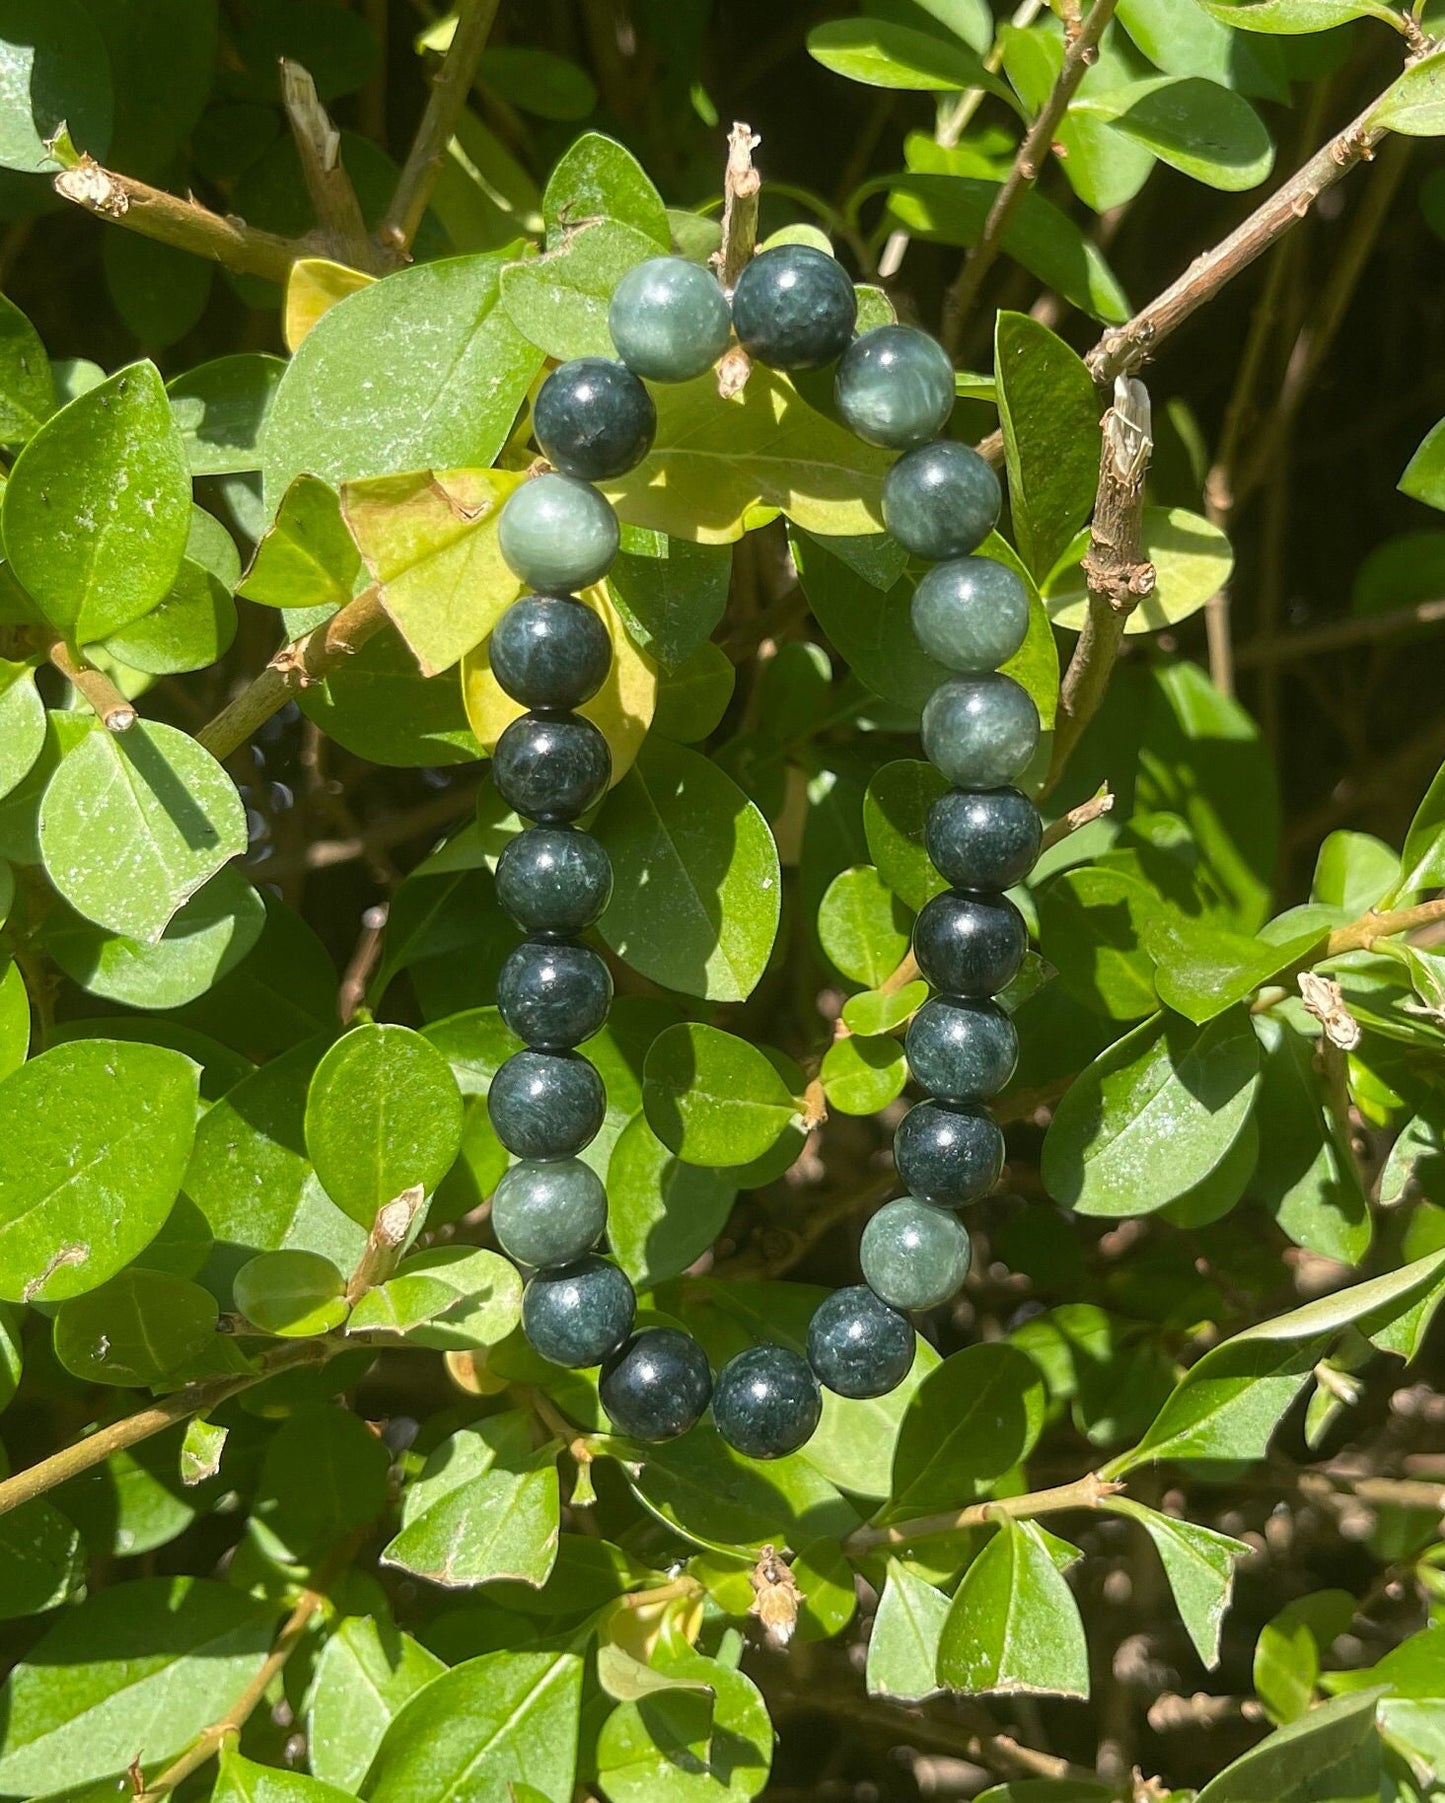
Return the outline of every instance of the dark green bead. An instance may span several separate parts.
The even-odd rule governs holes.
[[[621,359],[634,373],[650,381],[671,383],[689,380],[707,371],[727,349],[732,318],[723,290],[709,269],[679,257],[656,257],[631,268],[620,280],[609,307],[608,328]]]
[[[603,914],[612,891],[611,861],[602,845],[591,835],[573,828],[536,826],[523,831],[508,842],[497,863],[495,881],[499,903],[516,924],[529,933],[577,934],[593,924]]]
[[[856,435],[871,444],[903,450],[928,442],[941,430],[951,414],[955,398],[954,373],[949,355],[935,339],[916,328],[895,324],[878,327],[857,338],[841,356],[835,380],[835,402],[840,416]]]
[[[819,1386],[807,1362],[794,1352],[769,1342],[751,1346],[730,1359],[717,1374],[712,1401],[714,1423],[723,1439],[738,1452],[753,1459],[768,1460],[785,1456],[805,1444],[816,1428],[822,1410]]]
[[[944,891],[927,902],[915,921],[913,945],[920,970],[932,988],[945,994],[972,997],[993,996],[1008,986],[1021,966],[1028,942],[1027,926],[1017,907],[1002,893]]]
[[[909,1196],[888,1203],[869,1219],[860,1243],[860,1261],[869,1285],[886,1304],[903,1311],[930,1309],[948,1300],[962,1287],[970,1264],[970,1239],[955,1215]]]
[[[498,545],[503,559],[516,576],[532,590],[564,595],[600,580],[613,563],[621,536],[617,519],[605,497],[586,483],[559,473],[543,473],[524,482],[505,501],[498,524]]]
[[[600,1365],[618,1351],[632,1330],[637,1301],[631,1284],[619,1267],[593,1254],[561,1269],[538,1272],[527,1284],[522,1299],[522,1327],[527,1340],[546,1361],[569,1368],[585,1368]]]
[[[650,450],[658,423],[654,403],[637,376],[622,363],[599,357],[584,357],[564,363],[550,374],[537,394],[533,409],[534,436],[548,460],[564,474],[594,482],[616,477],[635,467]]]
[[[915,1354],[915,1334],[910,1322],[864,1284],[836,1290],[818,1306],[810,1322],[807,1342],[809,1363],[822,1386],[845,1398],[864,1399],[880,1396],[894,1390],[910,1372]]]
[[[592,697],[603,684],[611,663],[611,643],[605,626],[597,614],[574,598],[527,596],[513,604],[503,615],[487,643],[491,670],[505,693],[528,709],[575,709]]]
[[[786,243],[758,253],[742,271],[735,285],[732,302],[733,323],[739,341],[752,359],[771,368],[788,371],[821,367],[843,354],[852,337],[857,315],[856,295],[846,271],[834,258],[812,246]]]
[[[611,770],[610,752],[604,734],[590,721],[576,714],[542,715],[528,713],[511,722],[500,736],[493,755],[492,774],[496,788],[508,806],[527,819],[553,824],[573,821],[593,808],[606,792]]]
[[[592,948],[568,940],[530,939],[515,947],[503,962],[497,980],[497,1005],[505,1025],[529,1047],[552,1050],[569,1049],[592,1037],[605,1024],[614,988],[608,966]]]
[[[603,1371],[599,1385],[599,1398],[615,1430],[644,1443],[672,1440],[691,1429],[706,1410],[712,1393],[712,1376],[706,1355],[691,1334],[662,1326],[634,1333]]]
[[[573,1052],[545,1052],[525,1050],[510,1057],[493,1076],[487,1099],[489,1119],[504,1148],[521,1159],[549,1160],[573,1157],[594,1139],[605,1118],[605,1092],[601,1077],[587,1059]]]
[[[1007,675],[997,674],[952,678],[936,688],[923,709],[921,734],[925,755],[950,783],[961,787],[994,788],[1010,784],[1026,770],[1037,749],[1041,729],[1037,709],[1028,691]]]
[[[973,449],[948,439],[907,451],[889,470],[883,484],[882,503],[886,529],[905,549],[934,563],[962,557],[976,550],[996,523],[1003,499],[994,471]]]
[[[912,1077],[931,1095],[954,1101],[984,1101],[999,1093],[1012,1077],[1018,1058],[1018,1037],[1010,1014],[993,1001],[940,994],[931,999],[913,1016],[905,1040],[905,1053]]]
[[[898,1125],[892,1150],[899,1177],[915,1197],[940,1207],[959,1207],[992,1191],[1002,1171],[1005,1149],[1003,1135],[996,1122],[981,1107],[928,1100],[913,1107]]]
[[[1029,622],[1028,592],[1015,572],[994,559],[967,556],[933,566],[918,582],[911,605],[911,619],[915,634],[924,651],[951,670],[972,674],[993,671],[1016,655],[1026,638]]]
[[[946,881],[954,888],[999,891],[1013,887],[1027,875],[1040,853],[1043,826],[1035,804],[1017,788],[1003,787],[984,791],[952,790],[935,800],[926,820],[925,842],[929,858]]]
[[[544,1162],[522,1161],[510,1167],[501,1178],[492,1197],[491,1226],[503,1250],[519,1263],[542,1268],[571,1264],[593,1249],[606,1228],[607,1198],[603,1182],[591,1168],[574,1157]]]

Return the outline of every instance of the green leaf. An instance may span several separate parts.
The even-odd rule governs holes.
[[[747,1041],[701,1023],[681,1023],[660,1034],[647,1052],[643,1080],[643,1104],[649,1124],[662,1143],[688,1164],[718,1167],[746,1164],[766,1153],[797,1115],[799,1103],[767,1055]]]
[[[261,468],[259,442],[274,394],[287,368],[284,359],[259,352],[242,352],[203,363],[176,376],[166,385],[172,411],[182,435],[188,464],[193,476],[228,474],[255,471]]]
[[[819,942],[835,966],[848,978],[874,988],[896,969],[909,949],[912,918],[882,880],[876,867],[862,864],[840,873],[831,883],[818,909]]]
[[[1331,30],[1364,16],[1380,16],[1375,0],[1199,0],[1205,11],[1223,24],[1236,29],[1282,35],[1308,34]]]
[[[1390,86],[1368,114],[1367,129],[1385,129],[1408,136],[1434,137],[1445,133],[1445,53],[1438,51],[1411,64]]]
[[[1436,887],[1445,882],[1445,765],[1435,776],[1416,810],[1406,834],[1401,860],[1400,882],[1378,903],[1381,908],[1389,908],[1424,889]]]
[[[1049,329],[1022,313],[999,312],[995,338],[995,368],[1008,478],[1011,522],[1021,556],[1038,582],[1048,575],[1092,510],[1098,478],[1098,435],[1100,410],[1092,378],[1081,359]]]
[[[350,1217],[369,1228],[383,1207],[414,1187],[429,1195],[451,1167],[460,1145],[464,1110],[458,1085],[442,1055],[418,1033],[402,1026],[366,1024],[349,1031],[323,1056],[311,1080],[306,1103],[305,1128],[307,1152],[328,1195]]]
[[[1068,1090],[1057,1108],[1045,1140],[1041,1169],[1045,1186],[1054,1199],[1082,1214],[1112,1218],[1151,1213],[1194,1187],[1219,1165],[1237,1138],[1253,1108],[1258,1084],[1258,1048],[1246,1014],[1235,1010],[1199,1029],[1163,1014],[1143,1022],[1095,1059]]]
[[[606,798],[592,829],[610,854],[614,873],[614,894],[598,928],[609,947],[635,970],[666,987],[710,1000],[739,1001],[751,994],[766,967],[778,929],[781,895],[777,849],[761,813],[723,772],[700,754],[660,739],[648,739],[630,771]]]
[[[341,1803],[350,1793],[300,1773],[256,1763],[240,1755],[232,1744],[222,1749],[212,1803]]]
[[[0,1296],[7,1300],[59,1302],[98,1287],[129,1263],[158,1232],[180,1189],[194,1135],[199,1069],[190,1059],[163,1047],[99,1039],[61,1044],[18,1068],[0,1084],[0,1119],[32,1122],[31,1132],[0,1138]]]
[[[286,609],[338,608],[351,600],[361,565],[361,555],[343,519],[339,499],[334,489],[311,475],[298,475],[287,488],[272,523],[268,526],[237,589],[237,593],[259,604]]]
[[[264,1332],[284,1337],[311,1337],[331,1331],[347,1319],[346,1279],[334,1263],[317,1253],[296,1249],[263,1253],[248,1261],[236,1272],[233,1287],[235,1305],[243,1316]]]
[[[915,912],[946,886],[928,858],[924,843],[925,820],[932,805],[948,788],[946,781],[929,763],[911,759],[902,759],[883,765],[870,780],[863,804],[863,824],[869,851],[881,880]]]
[[[52,171],[60,166],[46,145],[64,127],[75,145],[99,160],[105,157],[111,138],[113,106],[111,71],[104,41],[86,9],[74,0],[9,0],[0,19],[0,166],[22,172]]]
[[[307,1743],[310,1768],[318,1779],[354,1794],[359,1790],[387,1727],[410,1698],[448,1668],[410,1636],[375,1617],[351,1617],[343,1621],[321,1650],[310,1699]]]
[[[253,1600],[234,1587],[198,1579],[157,1577],[125,1582],[97,1591],[75,1609],[66,1611],[4,1684],[4,1722],[0,1730],[0,1788],[13,1795],[39,1795],[125,1771],[137,1754],[137,1729],[143,1732],[146,1759],[162,1762],[180,1752],[208,1724],[220,1718],[258,1671],[270,1647],[272,1606]]]
[[[107,1283],[61,1305],[54,1322],[55,1352],[59,1363],[83,1381],[130,1387],[154,1384],[203,1351],[216,1333],[218,1304],[208,1291],[182,1277],[134,1266],[119,1273]]]
[[[668,1658],[663,1668],[668,1674],[707,1687],[710,1695],[694,1689],[673,1688],[643,1700],[619,1704],[602,1724],[597,1743],[597,1767],[603,1789],[612,1803],[746,1803],[767,1785],[774,1733],[762,1695],[747,1675],[690,1650]]]
[[[1349,1629],[1356,1610],[1356,1600],[1348,1591],[1324,1590],[1294,1599],[1270,1618],[1260,1632],[1254,1653],[1253,1687],[1276,1723],[1300,1719],[1313,1704],[1322,1660],[1338,1637]]]
[[[756,364],[746,386],[737,395],[722,398],[712,371],[689,382],[660,386],[655,395],[659,426],[650,453],[628,474],[599,484],[626,523],[705,543],[728,544],[765,516],[763,510],[781,510],[806,529],[821,534],[867,534],[881,531],[881,487],[892,454],[864,444],[842,425],[811,407],[785,376]]]
[[[1375,1707],[1381,1692],[1371,1689],[1319,1705],[1297,1720],[1278,1730],[1226,1767],[1200,1791],[1195,1803],[1309,1803],[1313,1798],[1352,1799],[1379,1795],[1377,1771],[1373,1788],[1340,1790],[1320,1781],[1375,1740]]]
[[[175,674],[208,668],[228,650],[236,634],[236,612],[229,590],[212,571],[186,556],[168,593],[152,611],[107,638],[105,654],[130,668],[154,675]]]
[[[1160,631],[1193,615],[1227,583],[1233,567],[1233,554],[1226,536],[1216,525],[1183,508],[1145,507],[1141,529],[1141,552],[1154,566],[1156,578],[1154,592],[1143,598],[1126,619],[1124,633],[1136,635]],[[1080,560],[1087,549],[1087,535],[1080,536],[1046,582],[1045,606],[1052,624],[1075,632],[1082,630],[1089,608]]]
[[[372,1521],[388,1503],[389,1448],[359,1415],[324,1402],[290,1413],[266,1446],[253,1504],[254,1516],[282,1540],[288,1552],[302,1558],[326,1551],[342,1536]]]
[[[1149,948],[1149,932],[1160,911],[1158,897],[1143,883],[1116,869],[1085,866],[1063,871],[1043,886],[1037,897],[1040,953],[1055,969],[1062,987],[1085,1007],[1112,1020],[1132,1021],[1155,1012],[1158,1006],[1154,980],[1154,960]]]
[[[868,1694],[916,1702],[938,1693],[941,1687],[937,1674],[939,1640],[950,1608],[950,1599],[892,1557],[887,1562],[885,1582],[868,1643],[866,1681]]]
[[[1156,962],[1155,985],[1163,1002],[1200,1025],[1217,1017],[1284,970],[1316,952],[1339,917],[1335,911],[1306,904],[1274,919],[1253,938],[1206,921],[1189,920],[1161,911],[1146,928],[1147,950]]]
[[[880,990],[860,992],[849,998],[842,1011],[843,1022],[853,1034],[867,1036],[892,1032],[907,1021],[928,998],[928,985],[919,979],[892,993]]]
[[[1223,1620],[1231,1602],[1235,1562],[1250,1552],[1246,1544],[1202,1525],[1166,1516],[1125,1496],[1106,1500],[1104,1507],[1138,1521],[1158,1551],[1177,1606],[1194,1647],[1205,1666],[1212,1669],[1218,1662]]]
[[[1099,251],[1065,214],[1035,192],[1027,192],[1002,235],[1002,248],[1037,277],[1089,316],[1108,324],[1122,323],[1130,314],[1128,299]],[[926,240],[971,247],[979,243],[999,182],[950,175],[903,174],[891,179],[888,210],[904,228]]]
[[[0,444],[24,444],[55,410],[56,398],[50,363],[40,339],[28,318],[8,297],[0,296]]]
[[[608,592],[626,620],[630,634],[668,672],[679,672],[706,644],[725,611],[733,557],[729,548],[697,543],[631,527],[623,532],[623,546],[607,575]]]
[[[82,1582],[86,1566],[79,1532],[59,1509],[38,1496],[0,1516],[0,1618],[9,1619],[42,1613],[69,1601]]]
[[[1370,834],[1338,829],[1325,838],[1317,856],[1310,897],[1312,902],[1342,909],[1352,919],[1372,907],[1398,884],[1401,873],[1400,856],[1390,847]]]
[[[637,1289],[648,1289],[682,1272],[710,1247],[726,1223],[737,1194],[726,1173],[683,1162],[669,1151],[643,1116],[629,1121],[613,1148],[605,1174],[608,1196],[608,1241],[614,1255]]]
[[[615,354],[608,326],[608,311],[612,293],[629,269],[658,253],[655,239],[615,219],[590,220],[565,233],[556,248],[508,265],[502,273],[502,302],[515,328],[548,356],[561,360],[589,356],[611,357]]]
[[[4,954],[0,952],[0,1078],[7,1076],[24,1063],[29,1051],[31,1028],[31,1012],[29,998],[21,968]]]
[[[735,693],[737,670],[719,645],[704,641],[675,671],[659,673],[652,729],[680,743],[698,743],[710,736],[719,724]]]
[[[1208,13],[1196,0],[1124,0],[1116,16],[1139,50],[1159,69],[1172,76],[1202,76],[1254,97],[1282,101],[1288,88],[1279,56],[1273,47],[1239,39],[1224,22]]]
[[[497,88],[508,102],[540,117],[553,120],[574,120],[588,117],[597,105],[597,90],[585,71],[569,59],[549,51],[518,46],[493,46],[483,52],[477,69],[483,84]]]
[[[48,620],[76,644],[99,641],[149,611],[164,598],[180,566],[190,525],[191,487],[182,444],[155,366],[147,362],[131,365],[54,413],[30,440],[15,462],[4,492],[3,527],[6,552],[18,580]]]
[[[44,793],[39,822],[39,843],[49,877],[66,900],[88,920],[123,935],[155,944],[183,904],[247,844],[245,811],[232,780],[211,754],[185,732],[158,722],[139,721],[124,735],[93,731],[63,760]]]
[[[666,209],[653,183],[633,155],[619,143],[599,133],[589,132],[577,138],[554,166],[543,197],[543,212],[547,224],[549,245],[563,232],[591,219],[603,217],[620,221],[646,235],[660,251],[671,250],[671,234]]]
[[[1009,1344],[978,1343],[952,1355],[922,1380],[905,1415],[894,1458],[892,1498],[886,1514],[894,1520],[963,1505],[988,1494],[997,1481],[1028,1457],[1043,1425],[1047,1399],[1041,1372],[1033,1359]]]
[[[961,92],[978,87],[1013,102],[1010,94],[967,44],[880,18],[836,19],[813,28],[807,35],[807,48],[813,59],[832,72],[871,87],[918,92]]]
[[[614,1701],[632,1702],[670,1690],[687,1690],[712,1696],[712,1686],[701,1680],[674,1677],[633,1657],[615,1642],[602,1641],[597,1648],[597,1670],[599,1687]]]
[[[410,1343],[442,1350],[464,1350],[496,1344],[515,1328],[520,1317],[522,1283],[515,1266],[495,1252],[463,1245],[434,1247],[403,1260],[394,1276],[362,1296],[351,1312],[348,1331],[381,1330],[403,1334]]]
[[[901,1095],[910,1077],[901,1044],[894,1037],[862,1038],[855,1035],[836,1041],[825,1053],[819,1073],[829,1105],[844,1114],[865,1115],[880,1112]]]
[[[333,740],[362,759],[395,767],[428,769],[480,760],[484,753],[469,725],[459,684],[450,674],[426,679],[418,668],[416,657],[396,633],[380,631],[325,679],[303,690],[298,702],[304,714]]]
[[[261,437],[262,465],[267,503],[274,506],[295,476],[307,472],[330,484],[405,470],[487,467],[497,458],[542,358],[518,332],[499,303],[502,255],[478,255],[417,264],[360,289],[329,309],[311,330],[285,372]]]
[[[182,1443],[179,1469],[183,1485],[190,1487],[203,1483],[217,1475],[230,1430],[196,1415],[186,1425]]]
[[[1363,1262],[1372,1238],[1372,1222],[1356,1159],[1346,1132],[1334,1120],[1315,1062],[1316,1044],[1281,1021],[1261,1015],[1253,1024],[1263,1050],[1259,1104],[1261,1142],[1251,1187],[1294,1243],[1350,1266]]]
[[[1078,1606],[1037,1523],[1008,1518],[966,1571],[943,1626],[938,1653],[938,1677],[944,1685],[967,1693],[1050,1694],[1088,1698],[1090,1687],[1087,1648]]]
[[[46,737],[46,711],[35,683],[33,667],[0,659],[0,795],[8,794],[25,778],[40,756]]]
[[[1195,76],[1178,78],[1165,75],[1094,92],[1075,101],[1074,110],[1092,113],[1145,145],[1159,159],[1192,179],[1225,191],[1239,191],[1255,187],[1269,174],[1274,158],[1273,145],[1261,120],[1243,96],[1213,81]]]
[[[383,1738],[368,1779],[370,1803],[472,1803],[472,1799],[530,1792],[553,1803],[572,1803],[583,1661],[571,1653],[499,1651],[468,1660],[436,1678],[403,1706]]]

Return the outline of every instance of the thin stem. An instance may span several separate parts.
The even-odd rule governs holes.
[[[1027,132],[1009,172],[992,203],[978,245],[973,249],[945,296],[941,337],[951,356],[956,356],[968,315],[976,301],[983,282],[997,256],[1009,224],[1028,190],[1034,186],[1052,147],[1055,134],[1089,66],[1097,59],[1099,41],[1115,10],[1116,0],[1094,0],[1088,15],[1066,49],[1063,64],[1052,91]]]
[[[46,646],[47,659],[85,699],[107,730],[117,734],[127,732],[134,724],[138,715],[135,708],[119,691],[109,677],[87,663],[70,649],[59,635],[55,635]]]
[[[906,1546],[922,1540],[982,1525],[1000,1516],[1021,1520],[1073,1509],[1096,1509],[1125,1488],[1124,1484],[1090,1472],[1074,1482],[1032,1493],[972,1504],[962,1509],[920,1517],[888,1526],[864,1525],[843,1542],[845,1553],[863,1553],[880,1546]]]
[[[1251,641],[1240,647],[1236,657],[1239,666],[1272,665],[1348,648],[1401,634],[1445,619],[1445,598],[1436,598],[1378,615],[1332,621],[1316,627]]]
[[[724,289],[730,292],[754,254],[760,204],[761,177],[752,160],[752,154],[762,141],[747,123],[735,122],[729,135],[724,181],[724,206],[721,224],[721,245],[712,260]],[[726,398],[740,392],[749,379],[751,364],[748,354],[739,344],[732,344],[717,366],[718,393]]]
[[[1409,908],[1379,912],[1369,910],[1355,921],[1329,934],[1322,953],[1306,961],[1316,963],[1356,950],[1370,950],[1377,940],[1415,931],[1445,918],[1445,896]]]
[[[368,237],[362,209],[341,156],[340,134],[320,100],[311,74],[300,64],[282,57],[280,64],[282,98],[317,223],[334,257],[362,271],[379,272],[380,260]]]

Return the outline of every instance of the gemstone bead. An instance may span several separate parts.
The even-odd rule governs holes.
[[[952,790],[935,800],[926,819],[925,842],[929,858],[946,881],[955,888],[1000,891],[1014,886],[1028,874],[1040,852],[1043,828],[1036,806],[1016,788],[1004,787],[985,791]]]
[[[939,685],[924,706],[921,733],[925,755],[950,783],[961,787],[992,788],[1012,784],[1028,767],[1038,746],[1041,722],[1029,692],[1007,675],[957,676]]]
[[[953,1101],[970,1102],[986,1100],[1000,1092],[1011,1079],[1019,1057],[1017,1033],[1009,1013],[993,1001],[940,994],[931,999],[914,1015],[905,1037],[905,1053],[912,1077],[931,1095]]]
[[[717,1375],[712,1402],[714,1422],[722,1438],[737,1451],[753,1459],[766,1460],[778,1458],[798,1449],[812,1436],[822,1411],[819,1385],[806,1361],[785,1347],[760,1342],[730,1358]]]
[[[988,464],[969,447],[948,439],[909,450],[890,468],[884,480],[882,495],[883,516],[888,532],[907,550],[934,563],[965,556],[977,549],[996,523],[1003,499],[997,478]]]
[[[525,707],[535,709],[573,709],[591,698],[604,682],[611,662],[611,644],[605,625],[594,611],[572,597],[526,596],[512,605],[503,615],[487,643],[491,670],[504,692]]]
[[[1017,654],[1025,639],[1029,623],[1029,601],[1026,589],[1014,571],[998,561],[982,557],[963,557],[932,566],[918,582],[911,605],[911,620],[916,637],[924,650],[947,668],[970,675],[993,671]]]
[[[515,575],[533,590],[549,593],[568,593],[600,580],[614,560],[620,541],[619,523],[609,503],[595,488],[570,476],[547,472],[527,480],[510,495],[502,509],[498,527],[498,544],[503,559]]]
[[[624,364],[602,357],[582,357],[560,365],[544,382],[532,407],[535,438],[549,461],[564,474],[594,482],[618,476],[638,465],[651,447],[658,423],[654,403],[637,376]]]
[[[505,1148],[520,1159],[551,1160],[573,1157],[592,1141],[605,1118],[605,1089],[593,1064],[575,1052],[541,1052],[528,1049],[512,1055],[495,1073],[488,1094],[488,1114],[495,1132]]]
[[[712,1390],[712,1376],[705,1352],[692,1336],[674,1328],[658,1327],[635,1332],[604,1368],[599,1385],[599,1398],[613,1426],[620,1433],[644,1442],[660,1442],[677,1438],[695,1425],[707,1408]]]
[[[955,1215],[908,1196],[883,1205],[867,1222],[860,1244],[860,1262],[869,1285],[884,1302],[898,1310],[920,1310],[935,1307],[955,1295],[965,1281],[970,1261],[970,1239]]]
[[[609,857],[600,842],[585,832],[569,828],[536,826],[523,831],[508,842],[496,864],[495,881],[498,900],[507,914],[525,931],[536,934],[576,935],[594,923],[603,914],[612,891],[612,871]]]
[[[1005,1147],[1002,1133],[996,1122],[980,1107],[937,1101],[925,1101],[912,1108],[899,1124],[892,1149],[899,1177],[915,1197],[941,1208],[961,1206],[992,1191],[1002,1171]]]
[[[910,326],[883,325],[858,337],[841,356],[835,380],[835,401],[839,414],[854,433],[870,444],[904,450],[931,440],[948,420],[955,398],[953,366],[946,350],[930,335]]]
[[[571,822],[595,806],[607,789],[612,764],[606,738],[593,723],[576,714],[542,715],[528,713],[509,723],[498,741],[493,756],[492,772],[495,785],[506,804],[525,818],[549,824]]]
[[[913,947],[920,971],[932,988],[945,994],[972,997],[992,996],[1007,987],[1020,968],[1028,943],[1027,926],[1018,909],[1006,896],[997,893],[945,891],[929,900],[915,921]]]
[[[502,964],[497,981],[497,1005],[505,1025],[529,1047],[551,1050],[572,1048],[593,1036],[605,1024],[613,993],[612,977],[604,960],[591,948],[572,941],[552,939],[528,939],[512,950]]]
[[[856,295],[846,271],[833,257],[809,245],[784,244],[759,252],[740,273],[733,294],[733,323],[740,343],[752,359],[777,370],[795,370],[821,367],[843,354],[852,337],[857,315]]]
[[[617,1266],[593,1254],[567,1266],[537,1273],[527,1282],[522,1301],[522,1327],[528,1341],[543,1358],[568,1369],[598,1366],[617,1352],[631,1334],[637,1303],[631,1283]]]
[[[522,1161],[510,1167],[501,1178],[492,1197],[491,1222],[497,1240],[507,1254],[520,1263],[538,1267],[554,1267],[573,1263],[592,1250],[607,1227],[607,1198],[603,1182],[591,1168],[574,1157],[545,1162]]]
[[[637,376],[660,383],[682,382],[703,374],[727,349],[732,319],[724,291],[708,268],[679,257],[655,257],[631,268],[622,278],[614,292],[608,315],[609,332],[622,360]]]
[[[911,1323],[864,1284],[833,1291],[817,1308],[810,1322],[807,1341],[809,1362],[820,1383],[838,1395],[859,1400],[887,1394],[903,1381],[911,1368],[915,1351],[915,1335]]]

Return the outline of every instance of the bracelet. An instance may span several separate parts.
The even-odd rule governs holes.
[[[855,338],[856,294],[843,266],[820,250],[792,243],[758,253],[727,296],[707,268],[678,257],[656,257],[627,272],[612,298],[608,325],[621,361],[589,356],[560,365],[540,387],[532,413],[535,438],[551,468],[513,491],[498,521],[500,554],[528,592],[503,615],[490,640],[491,667],[503,691],[527,710],[500,735],[492,770],[500,797],[530,824],[507,845],[495,868],[499,902],[526,934],[498,975],[498,1011],[525,1047],[502,1064],[487,1095],[491,1123],[515,1158],[493,1195],[492,1225],[503,1250],[533,1272],[523,1292],[522,1330],[543,1359],[570,1368],[600,1367],[599,1399],[616,1431],[642,1441],[668,1440],[691,1429],[709,1407],[721,1438],[744,1456],[769,1460],[799,1449],[818,1426],[822,1387],[848,1399],[882,1396],[904,1381],[916,1353],[910,1311],[934,1308],[958,1292],[970,1266],[970,1237],[955,1211],[992,1190],[1003,1167],[1003,1134],[983,1105],[1009,1082],[1017,1062],[1017,1032],[996,997],[1017,975],[1028,943],[1025,920],[1004,892],[1027,874],[1039,852],[1042,825],[1035,805],[1015,786],[1038,747],[1040,720],[1027,690],[998,669],[1020,650],[1030,619],[1027,590],[1007,564],[974,554],[995,526],[1003,498],[993,469],[970,447],[939,437],[955,402],[953,366],[939,343],[911,326],[885,325]],[[699,1342],[675,1327],[635,1329],[636,1295],[624,1272],[594,1250],[607,1227],[604,1183],[578,1156],[604,1122],[604,1083],[577,1047],[605,1024],[613,989],[606,962],[578,938],[605,910],[613,882],[606,849],[576,824],[606,793],[611,757],[602,731],[575,711],[601,688],[612,656],[606,628],[575,593],[604,577],[620,545],[616,514],[594,484],[624,474],[648,454],[657,424],[646,382],[685,382],[707,372],[734,335],[752,360],[786,372],[836,365],[836,412],[865,442],[902,452],[883,480],[883,524],[904,550],[932,565],[917,583],[910,616],[922,649],[951,671],[922,711],[923,752],[952,786],[932,807],[926,825],[927,854],[947,886],[924,905],[914,927],[914,956],[933,993],[909,1023],[904,1047],[910,1074],[928,1094],[898,1125],[893,1154],[905,1195],[881,1205],[865,1226],[859,1251],[864,1282],[831,1293],[812,1315],[805,1359],[787,1347],[761,1342],[732,1357],[714,1377]]]

